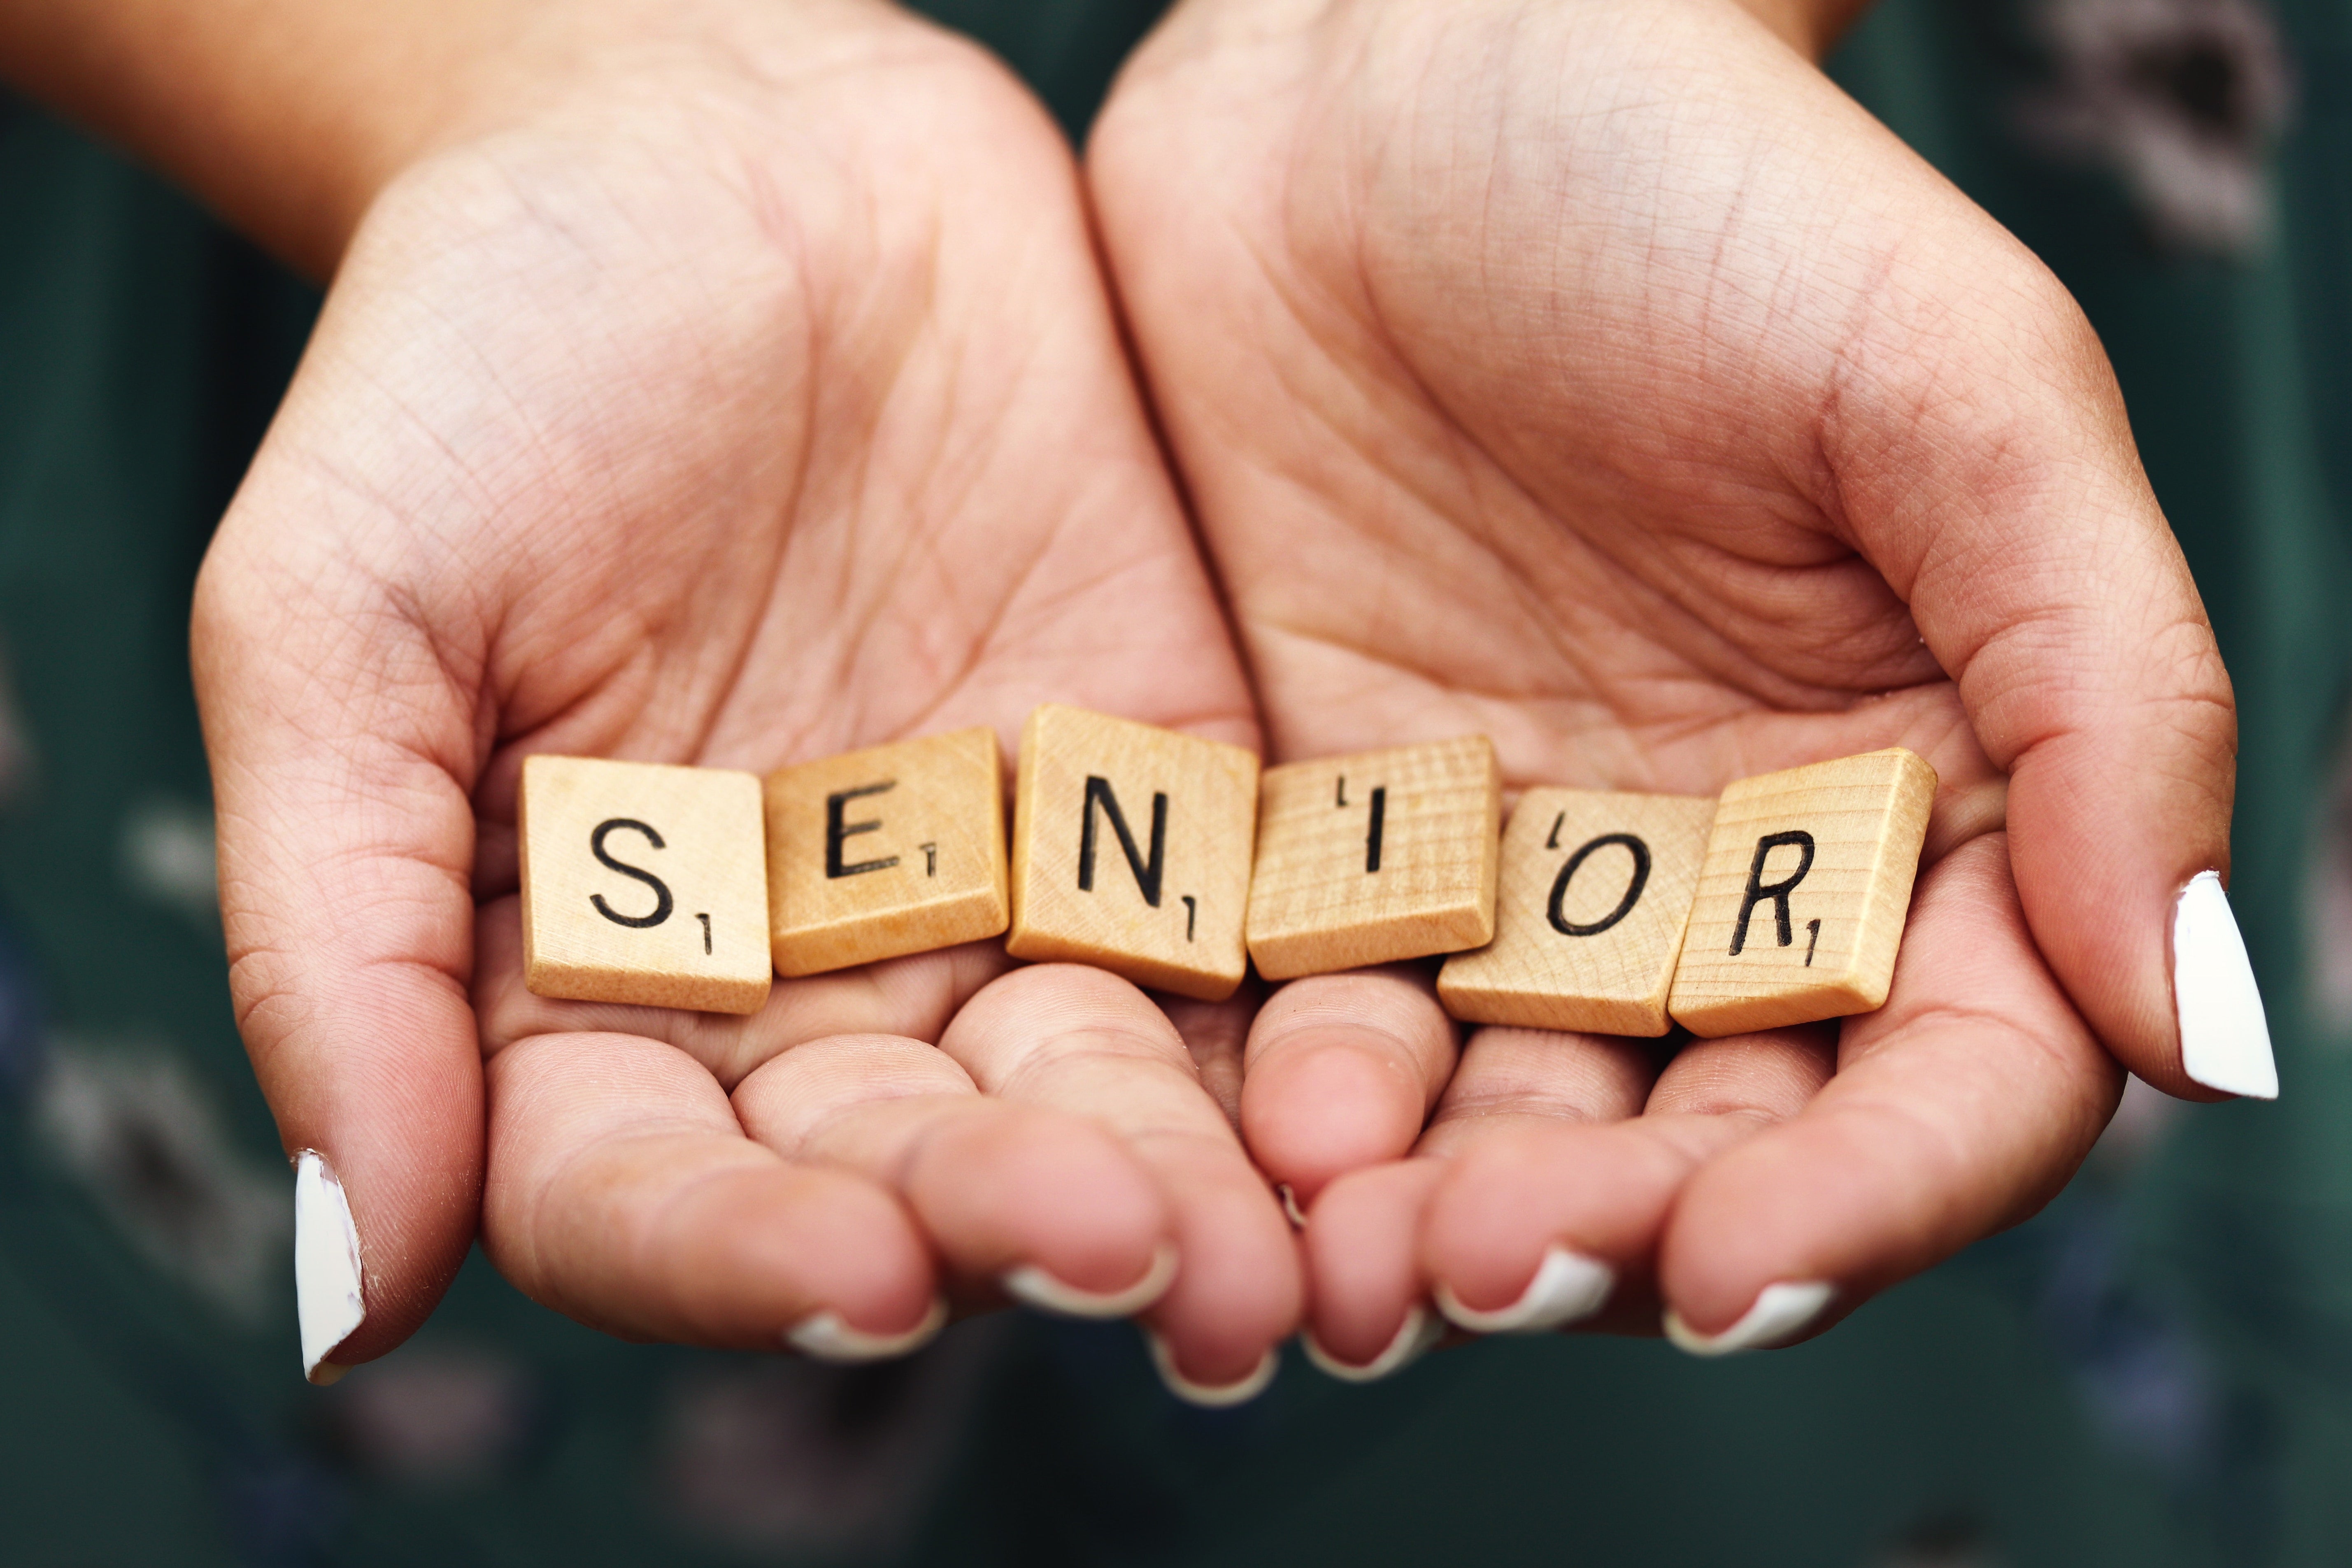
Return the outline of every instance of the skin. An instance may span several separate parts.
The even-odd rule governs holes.
[[[322,1150],[350,1194],[362,1246],[368,1316],[331,1360],[363,1361],[398,1343],[428,1311],[472,1239],[535,1299],[620,1334],[768,1349],[820,1311],[876,1337],[909,1331],[944,1293],[961,1308],[1000,1304],[1000,1277],[1027,1264],[1083,1292],[1123,1290],[1173,1246],[1177,1282],[1147,1316],[1186,1371],[1211,1384],[1243,1377],[1297,1321],[1302,1279],[1292,1234],[1171,1018],[1124,981],[1067,966],[1008,973],[1001,950],[954,951],[778,986],[750,1020],[543,1001],[520,987],[513,818],[520,759],[541,750],[755,770],[968,723],[993,725],[1009,751],[1030,708],[1057,699],[1255,745],[1250,695],[1122,357],[1066,145],[1032,100],[980,50],[878,5],[612,9],[508,66],[495,122],[441,139],[367,200],[304,365],[205,563],[194,614],[196,678],[218,789],[225,906],[238,1016],[288,1148]]]
[[[1309,1201],[1311,1331],[1342,1361],[1369,1363],[1437,1284],[1480,1310],[1517,1300],[1551,1244],[1609,1262],[1622,1280],[1602,1325],[1654,1331],[1662,1304],[1704,1332],[1727,1328],[1772,1281],[1830,1281],[1839,1294],[1816,1331],[1881,1287],[2035,1209],[2072,1173],[2116,1104],[2122,1062],[2170,1091],[2212,1099],[2181,1076],[2168,979],[2171,905],[2190,875],[2225,866],[2234,732],[2230,690],[2191,581],[2142,475],[2112,374],[2079,310],[2032,257],[1828,82],[1811,58],[1834,16],[1748,12],[1718,0],[1583,0],[1569,5],[1187,1],[1130,64],[1089,146],[1089,174],[1124,309],[1257,685],[1273,761],[1481,731],[1496,739],[1507,781],[1709,795],[1741,775],[1902,743],[1929,758],[1943,782],[1890,1002],[1866,1019],[1694,1046],[1671,1058],[1617,1040],[1486,1029],[1460,1054],[1421,973],[1320,977],[1279,993],[1250,1037],[1242,1119],[1260,1166]]]
[[[2035,1206],[2070,1173],[2114,1105],[2123,1060],[2180,1092],[2162,933],[2180,883],[2225,861],[2231,733],[2228,686],[2089,328],[2034,260],[1825,83],[1807,58],[1843,8],[1748,14],[1721,4],[1186,5],[1129,68],[1079,171],[1034,103],[981,52],[875,4],[161,5],[0,8],[0,65],[161,163],[333,289],[309,355],[204,569],[192,645],[220,816],[223,897],[240,1023],[289,1150],[320,1149],[340,1174],[361,1231],[368,1314],[334,1362],[381,1355],[423,1321],[473,1239],[539,1300],[622,1334],[763,1347],[820,1310],[877,1336],[909,1329],[940,1295],[979,1308],[1017,1264],[1111,1292],[1176,1247],[1176,1282],[1146,1316],[1188,1378],[1234,1381],[1302,1319],[1343,1360],[1370,1361],[1436,1282],[1478,1308],[1509,1301],[1555,1241],[1611,1261],[1625,1281],[1602,1325],[1648,1330],[1664,1303],[1716,1330],[1774,1279],[1833,1279],[1840,1308]],[[1416,968],[1319,978],[1219,1008],[1164,1003],[1096,972],[965,950],[792,983],[748,1021],[541,1000],[520,986],[512,820],[519,760],[533,750],[758,769],[980,722],[1004,738],[1051,699],[1299,756],[1483,731],[1511,780],[1706,793],[1741,774],[1901,742],[1945,779],[1895,995],[1869,1020],[1685,1049],[1498,1030],[1458,1045]],[[1170,457],[1147,419],[1090,232],[1087,193]],[[1267,1183],[1313,1206],[1295,1241]]]

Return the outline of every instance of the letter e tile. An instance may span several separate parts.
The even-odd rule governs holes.
[[[1205,1000],[1221,1000],[1236,989],[1247,968],[1242,936],[1249,886],[1259,764],[1244,749],[1058,704],[1034,710],[1022,738],[1012,858],[1012,925],[1006,949],[1016,957],[1093,963],[1140,984]]]
[[[784,976],[806,975],[993,937],[1005,931],[1009,915],[1000,747],[992,730],[974,728],[853,752],[781,770],[765,780],[769,902],[774,968]]]
[[[1895,748],[1742,780],[1727,788],[1720,799],[1669,1005],[1673,1018],[1702,1037],[1717,1037],[1872,1011],[1886,1000],[1937,781],[1934,768],[1908,750]]]
[[[1504,836],[1495,940],[1484,948],[1448,959],[1436,985],[1447,1012],[1466,1022],[1640,1037],[1661,1037],[1668,1031],[1667,998],[1698,881],[1717,802],[1709,798],[1541,788],[1522,795]]]
[[[754,1013],[766,1000],[772,980],[759,780],[749,773],[543,755],[525,759],[519,801],[519,839],[527,988],[541,996],[733,1013]]]
[[[1483,946],[1494,937],[1500,780],[1492,743],[1481,735],[1280,766],[1266,770],[1262,780],[1257,857],[1252,879],[1247,935],[1250,952],[1263,977],[1277,980]]]

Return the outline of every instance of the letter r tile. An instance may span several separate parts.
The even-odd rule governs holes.
[[[807,975],[1001,935],[1008,922],[1007,854],[1004,837],[1001,755],[994,731],[974,728],[852,752],[781,770],[765,780],[769,901],[774,968],[784,976]]]
[[[518,828],[527,989],[541,996],[736,1013],[756,1012],[766,1001],[772,980],[759,780],[749,773],[543,755],[525,759],[519,798]]]
[[[1058,704],[1034,710],[1022,738],[1012,858],[1012,924],[1006,950],[1018,958],[1093,963],[1142,984],[1207,1001],[1230,996],[1247,971],[1243,937],[1254,840],[1258,760],[1244,749]]]
[[[1640,1037],[1661,1037],[1668,1031],[1667,1001],[1717,805],[1707,798],[1541,788],[1521,796],[1504,837],[1495,940],[1485,948],[1450,957],[1436,982],[1447,1012],[1466,1022]]]
[[[1727,788],[1720,799],[1669,1005],[1673,1018],[1701,1037],[1717,1037],[1872,1011],[1886,1000],[1937,781],[1934,769],[1915,752],[1895,748],[1742,780]]]
[[[1483,946],[1494,936],[1500,780],[1492,743],[1481,735],[1287,765],[1267,769],[1262,781],[1258,848],[1250,897],[1247,945],[1262,976],[1277,980]]]

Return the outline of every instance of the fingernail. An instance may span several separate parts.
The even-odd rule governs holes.
[[[1601,1310],[1613,1289],[1616,1275],[1611,1267],[1556,1245],[1548,1248],[1532,1279],[1517,1300],[1501,1308],[1483,1311],[1462,1304],[1447,1285],[1440,1281],[1433,1292],[1437,1306],[1448,1320],[1465,1330],[1481,1334],[1545,1332],[1580,1321]]]
[[[1150,1358],[1166,1388],[1179,1399],[1201,1408],[1223,1408],[1238,1405],[1257,1397],[1271,1384],[1279,1369],[1279,1351],[1270,1347],[1255,1368],[1237,1382],[1222,1385],[1202,1384],[1190,1380],[1178,1368],[1170,1347],[1157,1331],[1146,1326],[1144,1332]]]
[[[1322,1346],[1310,1329],[1301,1334],[1302,1345],[1310,1362],[1328,1375],[1349,1383],[1370,1383],[1391,1375],[1419,1359],[1444,1336],[1444,1321],[1415,1302],[1388,1345],[1371,1362],[1359,1365],[1341,1362]]]
[[[337,1177],[318,1152],[306,1150],[298,1153],[295,1211],[295,1267],[300,1342],[306,1380],[321,1386],[335,1382],[348,1369],[325,1358],[358,1328],[365,1316],[359,1241],[348,1202]]]
[[[1670,1307],[1663,1316],[1665,1336],[1677,1347],[1693,1355],[1712,1357],[1779,1345],[1796,1335],[1826,1307],[1834,1295],[1834,1287],[1824,1281],[1775,1283],[1763,1288],[1747,1312],[1728,1329],[1711,1336],[1690,1328]]]
[[[877,1335],[850,1327],[838,1313],[827,1309],[813,1314],[789,1329],[783,1337],[790,1345],[815,1360],[848,1365],[904,1356],[926,1344],[939,1333],[948,1319],[946,1301],[935,1298],[924,1318],[912,1329],[897,1335]]]
[[[2191,879],[2177,902],[2173,932],[2175,996],[2185,1075],[2206,1088],[2251,1098],[2274,1100],[2278,1093],[2277,1075],[2263,1006],[2240,930],[2216,872],[2205,871]]]
[[[1294,1190],[1288,1183],[1276,1184],[1275,1190],[1284,1213],[1295,1229],[1304,1230],[1307,1224],[1307,1214],[1297,1202]]]
[[[1179,1258],[1174,1244],[1160,1243],[1144,1274],[1134,1285],[1112,1293],[1091,1292],[1067,1284],[1033,1264],[1024,1264],[1006,1271],[1000,1280],[1004,1289],[1016,1299],[1041,1310],[1080,1319],[1110,1320],[1129,1317],[1156,1302],[1167,1291],[1176,1274]]]

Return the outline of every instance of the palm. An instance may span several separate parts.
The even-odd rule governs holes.
[[[1254,741],[1247,694],[1123,366],[1092,267],[1068,155],[1042,117],[978,54],[877,12],[811,71],[793,51],[676,63],[626,92],[583,93],[412,173],[379,204],[343,272],[305,370],[209,563],[197,639],[223,798],[232,954],[257,1055],[293,1145],[320,1142],[344,1172],[369,1256],[369,1321],[346,1354],[376,1353],[412,1327],[467,1237],[467,1105],[482,1081],[464,999],[469,973],[489,1068],[486,1241],[525,1288],[584,1317],[632,1331],[756,1345],[814,1314],[884,1338],[921,1320],[934,1293],[932,1247],[969,1289],[1024,1263],[1096,1292],[1130,1285],[1190,1223],[1162,1153],[1129,1152],[1137,1135],[1190,1131],[1207,1191],[1255,1192],[1276,1248],[1289,1247],[1172,1028],[1153,1014],[1107,1047],[1087,1008],[1140,1016],[1117,983],[1052,970],[1008,980],[954,1037],[947,1024],[1003,964],[969,951],[780,987],[766,1012],[740,1023],[541,1001],[520,990],[512,900],[486,904],[469,952],[462,910],[514,886],[513,797],[521,756],[545,751],[755,769],[962,724],[1014,732],[1030,706],[1051,698]],[[351,1005],[398,1088],[363,1108],[288,998],[310,984]],[[362,848],[316,842],[352,794],[385,813]],[[1198,1289],[1165,1309],[1216,1363],[1220,1312]],[[286,760],[339,724],[343,774],[324,786]],[[989,1192],[961,1180],[1008,1140],[1028,1152]],[[271,694],[300,685],[311,722],[289,734]],[[323,949],[352,976],[296,973],[289,952]],[[1291,1310],[1279,1267],[1265,1274],[1269,1321]],[[1119,1071],[1087,1077],[1068,1058],[1120,1055]],[[399,997],[358,995],[368,974],[393,974]]]
[[[1601,1257],[1620,1275],[1620,1321],[1654,1323],[1655,1289],[1712,1328],[1776,1279],[1834,1280],[1851,1300],[2025,1210],[2073,1168],[2111,1105],[2116,1079],[2036,954],[2010,881],[1998,829],[2021,719],[1986,699],[2036,635],[1995,576],[2063,566],[2081,540],[2017,531],[2001,488],[2061,493],[2067,470],[2101,502],[2146,495],[2096,345],[2038,264],[1759,26],[1728,6],[1600,4],[1559,7],[1343,5],[1286,19],[1203,3],[1179,13],[1126,78],[1090,155],[1117,277],[1259,687],[1273,754],[1297,757],[1479,730],[1496,738],[1507,781],[1709,794],[1740,775],[1899,742],[1928,755],[1945,782],[1895,998],[1870,1021],[1685,1050],[1666,1070],[1624,1044],[1485,1031],[1449,1083],[1445,1029],[1423,994],[1381,1003],[1401,1016],[1354,1039],[1260,1028],[1244,1116],[1269,1173],[1327,1196],[1315,1209],[1316,1326],[1349,1361],[1370,1361],[1429,1281],[1479,1309],[1512,1299],[1552,1244]],[[1436,1108],[1417,1163],[1382,1168],[1374,1128],[1420,1130],[1400,1091]],[[2168,541],[2115,550],[2102,568],[2178,590]],[[2151,615],[2139,657],[2191,658],[2204,630]],[[1385,980],[1321,983],[1367,1007]]]

